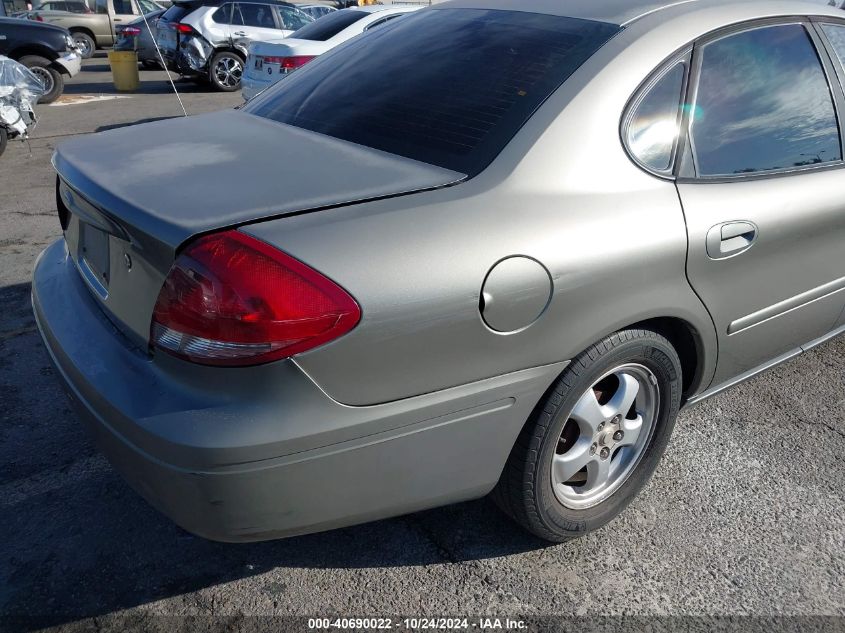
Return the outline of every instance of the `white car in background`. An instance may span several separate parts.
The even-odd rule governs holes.
[[[283,78],[288,74],[320,55],[364,32],[376,28],[389,21],[422,7],[416,6],[369,5],[335,11],[301,28],[285,38],[250,43],[244,72],[241,83],[242,95],[246,101]]]
[[[323,17],[328,14],[335,12],[337,8],[323,4],[301,4],[296,7],[316,20]]]

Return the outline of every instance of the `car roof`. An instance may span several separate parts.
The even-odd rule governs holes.
[[[757,0],[566,0],[519,0],[518,4],[511,0],[451,0],[434,6],[431,8],[485,8],[528,12],[587,19],[625,26],[639,19],[670,8],[674,8],[682,13],[686,10],[692,12],[707,7],[730,6],[758,4],[765,13],[765,7],[772,4],[788,4],[794,6],[796,14],[829,14],[831,7],[822,6],[819,2],[813,2],[805,0],[790,0],[786,2],[772,2]]]

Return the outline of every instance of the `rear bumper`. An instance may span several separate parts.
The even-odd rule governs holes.
[[[529,412],[566,363],[535,368],[405,400],[368,407],[348,407],[331,400],[291,361],[240,369],[198,367],[163,355],[151,358],[146,350],[133,349],[94,303],[60,240],[43,252],[35,267],[32,299],[39,330],[78,415],[88,427],[100,449],[127,480],[148,501],[187,530],[218,541],[260,540],[324,530],[486,495],[497,480],[512,445]]]
[[[81,57],[76,53],[71,52],[63,55],[56,59],[56,63],[63,68],[66,73],[71,77],[72,77],[79,73],[81,69]]]

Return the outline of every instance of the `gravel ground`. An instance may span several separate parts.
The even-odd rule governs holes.
[[[170,631],[185,620],[152,617],[169,616],[228,616],[243,629],[243,616],[290,615],[496,615],[789,616],[828,615],[839,619],[779,621],[842,631],[845,613],[845,473],[840,463],[845,450],[845,340],[834,341],[681,415],[663,464],[640,498],[614,524],[576,542],[551,547],[524,534],[484,500],[322,534],[260,544],[234,545],[212,543],[185,533],[156,512],[127,487],[94,448],[69,409],[35,329],[29,303],[31,269],[38,253],[61,233],[54,209],[54,176],[49,161],[54,146],[65,137],[181,113],[162,72],[143,72],[142,91],[128,98],[39,108],[41,122],[30,145],[13,144],[0,162],[0,532],[0,628],[53,627],[80,630],[110,622],[148,622]],[[112,94],[106,61],[98,56],[68,85],[66,103],[85,95]],[[239,102],[238,95],[209,94],[190,83],[180,83],[189,113],[226,108]],[[693,620],[670,620],[671,628]],[[12,621],[10,615],[39,618]],[[697,622],[712,629],[713,620]]]

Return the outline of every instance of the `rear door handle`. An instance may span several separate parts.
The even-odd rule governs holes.
[[[758,235],[758,230],[755,224],[747,221],[732,221],[713,226],[707,233],[706,242],[707,255],[712,259],[721,259],[739,254],[750,248],[756,240]]]
[[[234,32],[233,35],[240,36],[246,36],[247,34],[246,32],[242,31],[237,31],[239,32]]]

